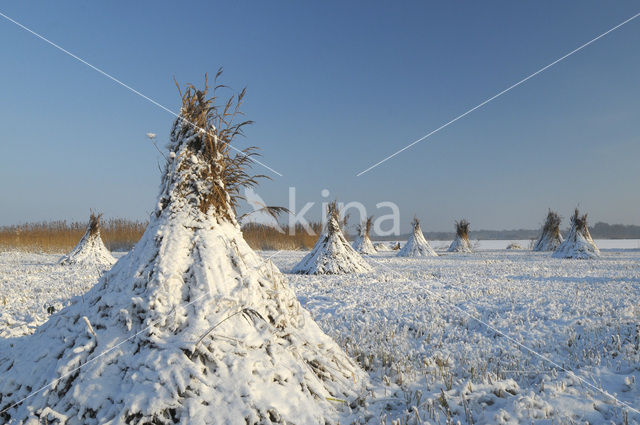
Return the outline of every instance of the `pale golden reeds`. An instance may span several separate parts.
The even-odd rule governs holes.
[[[69,222],[61,220],[0,227],[0,249],[12,249],[42,252],[66,252],[74,247],[82,237],[89,224],[85,222]],[[100,233],[105,244],[111,251],[125,251],[131,248],[140,238],[146,227],[146,222],[121,219],[112,219],[100,222]]]

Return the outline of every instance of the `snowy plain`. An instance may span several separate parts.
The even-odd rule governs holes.
[[[503,249],[513,241],[471,241],[477,251],[471,254],[442,253],[447,241],[431,242],[441,256],[429,258],[395,258],[393,251],[364,257],[375,272],[340,276],[305,276],[288,273],[306,253],[302,251],[260,252],[285,273],[301,304],[308,309],[321,328],[338,342],[369,373],[372,384],[364,408],[352,412],[345,405],[341,422],[420,424],[640,424],[640,270],[640,240],[596,241],[602,250],[602,257],[594,260],[553,260],[550,253]],[[0,252],[0,338],[29,334],[47,319],[50,311],[62,308],[74,296],[82,296],[97,280],[102,271],[80,266],[57,266],[58,255]],[[526,249],[529,241],[516,241]]]

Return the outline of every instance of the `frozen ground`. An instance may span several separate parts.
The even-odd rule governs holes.
[[[370,374],[373,384],[365,409],[351,413],[345,406],[343,423],[358,422],[414,424],[497,424],[504,423],[533,424],[640,424],[640,300],[640,250],[635,240],[620,248],[603,241],[596,241],[603,250],[603,258],[589,261],[551,259],[550,254],[496,249],[478,244],[480,251],[472,254],[446,254],[433,258],[394,258],[392,253],[366,257],[376,272],[349,276],[287,276],[299,299],[325,331],[340,343]],[[71,296],[83,294],[93,283],[101,271],[55,265],[58,255],[0,253],[0,337],[15,336],[32,332],[35,326],[47,319],[47,307],[61,308]],[[304,256],[305,252],[279,252],[272,260],[285,274]],[[512,241],[490,241],[501,249]]]
[[[35,328],[46,321],[51,310],[57,311],[67,304],[72,296],[81,295],[97,282],[98,278],[103,271],[98,268],[75,265],[60,266],[56,263],[62,254],[43,254],[12,252],[0,252],[0,337],[6,338],[12,336],[17,336],[33,332]],[[125,253],[114,253],[114,257],[118,258]]]

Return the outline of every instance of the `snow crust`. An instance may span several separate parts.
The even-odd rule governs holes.
[[[551,258],[550,254],[529,251],[505,250],[503,241],[501,250],[478,251],[472,256],[447,255],[410,261],[385,253],[369,258],[376,271],[372,274],[337,276],[291,276],[298,297],[320,326],[360,363],[371,377],[373,392],[366,400],[366,409],[341,420],[345,424],[357,420],[378,424],[459,424],[640,424],[640,335],[636,324],[640,313],[640,249],[603,251],[602,257],[588,262],[575,262]],[[573,372],[567,373],[520,347],[481,323],[463,315],[454,305]],[[283,271],[297,262],[302,254],[291,252],[274,259]],[[631,410],[576,378],[581,378],[636,409]]]
[[[53,312],[59,311],[70,303],[72,298],[88,291],[95,283],[105,270],[94,264],[89,265],[81,263],[64,266],[58,265],[59,255],[55,254],[42,254],[14,251],[0,252],[0,338],[5,338],[26,335],[34,332],[36,328],[45,322]],[[121,256],[122,252],[115,255]]]
[[[640,314],[640,246],[638,240],[596,241],[603,249],[601,257],[588,262],[554,259],[547,253],[505,250],[509,241],[482,241],[475,255],[429,257],[409,261],[395,257],[392,252],[369,257],[376,272],[365,274],[312,276],[292,275],[287,277],[304,309],[309,311],[318,325],[367,371],[372,385],[361,408],[352,410],[342,402],[331,402],[340,423],[391,424],[392,419],[404,424],[532,424],[640,424],[640,416],[584,384],[573,376],[516,347],[503,337],[457,311],[446,300],[569,369],[582,378],[638,409],[640,397],[640,360],[637,325]],[[48,316],[41,306],[64,301],[64,297],[83,293],[99,272],[81,265],[62,267],[55,264],[57,256],[3,251],[0,255],[0,336],[18,336],[20,331],[31,332],[30,320],[41,321],[41,315]],[[278,269],[288,270],[305,255],[299,251],[279,252],[273,259]],[[19,338],[0,339],[0,356],[13,349],[3,344]],[[59,411],[43,409],[52,425]],[[224,336],[218,327],[213,331],[221,340]],[[81,296],[66,302],[82,303]],[[89,319],[95,333],[100,335],[93,320]],[[265,260],[276,252],[263,252]],[[92,397],[100,399],[100,387]],[[191,307],[201,309],[198,301]],[[6,375],[0,372],[0,384]],[[156,377],[147,371],[150,380]]]

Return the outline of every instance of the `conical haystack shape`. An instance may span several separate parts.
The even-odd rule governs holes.
[[[370,239],[370,231],[372,226],[373,220],[373,216],[370,216],[357,228],[358,236],[353,244],[353,248],[359,253],[368,255],[375,254],[376,250],[373,244]]]
[[[587,220],[587,214],[580,216],[577,207],[571,219],[571,227],[566,238],[562,243],[555,251],[552,255],[555,258],[569,258],[586,259],[595,258],[600,256],[600,252],[593,240],[588,229]]]
[[[547,217],[539,238],[533,248],[533,251],[554,251],[562,244],[563,240],[559,227],[560,226],[561,218],[556,212],[549,210]]]
[[[465,252],[470,253],[472,251],[468,235],[470,224],[467,220],[463,219],[455,222],[456,232],[456,236],[449,247],[447,252]]]
[[[331,338],[324,334],[301,305],[277,268],[254,253],[244,240],[234,215],[238,189],[255,181],[244,172],[252,154],[231,156],[231,142],[245,123],[232,123],[244,92],[219,108],[208,94],[191,86],[183,94],[181,116],[172,127],[168,160],[155,213],[139,243],[107,272],[87,294],[56,314],[30,337],[0,341],[0,423],[131,424],[205,424],[334,423],[339,420],[336,399],[352,404],[367,381],[366,375],[354,364]]]
[[[59,259],[58,263],[64,265],[77,264],[90,265],[94,265],[106,268],[111,267],[116,261],[104,244],[100,234],[100,224],[101,214],[96,215],[92,212],[90,216],[90,221],[86,231],[81,239],[78,243],[70,252]]]
[[[398,257],[422,257],[439,256],[429,244],[421,230],[419,220],[415,216],[412,222],[412,231],[406,243],[403,247],[397,254]]]
[[[353,249],[344,236],[340,228],[339,211],[335,201],[329,204],[327,229],[319,238],[311,252],[306,255],[292,270],[293,273],[304,274],[336,274],[359,273],[369,272],[373,270],[368,263],[362,258],[360,254]]]

